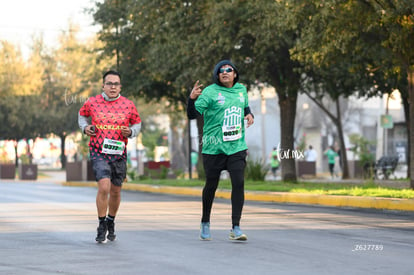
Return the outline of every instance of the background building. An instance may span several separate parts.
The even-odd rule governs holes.
[[[359,99],[355,97],[340,100],[343,128],[348,160],[354,160],[358,157],[348,150],[353,146],[349,141],[349,134],[358,134],[372,142],[371,151],[375,156],[377,160],[384,155],[399,155],[399,164],[405,164],[407,156],[407,135],[404,112],[399,91],[394,91],[390,97],[386,96],[367,99]],[[258,160],[263,160],[268,164],[268,157],[272,149],[280,143],[280,111],[277,96],[273,88],[257,88],[249,92],[250,106],[255,116],[255,124],[246,130],[246,138],[249,148],[249,156]],[[328,168],[327,161],[323,154],[324,150],[337,141],[337,129],[327,115],[306,95],[300,94],[298,98],[295,131],[296,147],[304,139],[307,148],[311,144],[318,153],[317,165],[317,172],[327,172]],[[380,117],[387,114],[391,121],[390,128],[384,128]],[[335,104],[326,100],[327,105],[332,107],[332,112],[336,114]]]

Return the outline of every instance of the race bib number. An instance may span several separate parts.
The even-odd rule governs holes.
[[[240,125],[228,126],[224,126],[222,127],[223,135],[223,141],[231,141],[235,140],[240,139],[242,135],[241,124]]]
[[[109,139],[105,138],[104,141],[102,151],[102,153],[108,154],[121,155],[123,154],[125,147],[125,143],[121,141]]]
[[[224,120],[222,128],[223,137],[223,141],[231,141],[239,139],[242,137],[242,111],[240,107],[233,106],[225,110],[224,116]]]

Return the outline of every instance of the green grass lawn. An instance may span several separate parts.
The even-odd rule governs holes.
[[[361,196],[396,198],[410,199],[414,198],[414,190],[410,189],[406,189],[385,187],[381,187],[372,182],[360,184],[340,183],[342,182],[329,183],[305,182],[291,183],[279,181],[247,181],[245,183],[245,191],[252,191],[284,192],[301,193],[335,195]],[[204,181],[199,180],[177,179],[173,180],[169,179],[155,180],[157,179],[147,179],[141,180],[132,181],[132,183],[136,183],[167,186],[188,187],[201,187],[204,185]],[[219,184],[219,189],[230,190],[231,188],[231,184],[229,180],[221,180]]]

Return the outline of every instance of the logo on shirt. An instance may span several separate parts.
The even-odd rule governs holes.
[[[218,104],[222,105],[223,104],[225,103],[225,97],[221,95],[223,94],[219,93],[217,98],[218,102]]]
[[[122,128],[122,126],[118,125],[107,125],[97,124],[96,127],[97,129],[104,130],[121,130]]]
[[[239,93],[240,99],[239,97],[240,101],[241,102],[243,103],[244,102],[244,98],[243,93]]]

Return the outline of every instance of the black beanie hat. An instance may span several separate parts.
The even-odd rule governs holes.
[[[222,66],[226,65],[230,65],[234,70],[236,72],[236,76],[234,80],[234,83],[238,82],[239,78],[239,74],[237,69],[235,65],[229,60],[223,60],[221,61],[215,65],[213,72],[213,82],[221,86],[223,86],[219,80],[218,73],[219,75],[219,70]]]

